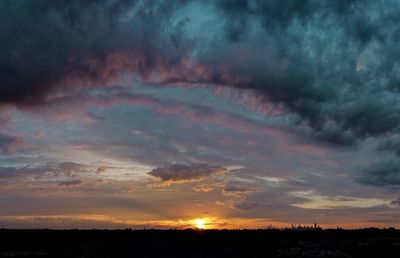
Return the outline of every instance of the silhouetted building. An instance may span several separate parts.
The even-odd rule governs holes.
[[[299,223],[296,227],[294,224],[292,224],[291,229],[294,230],[299,230],[303,231],[312,230],[321,230],[322,228],[318,225],[316,221],[315,221],[313,226],[304,226],[300,224]]]

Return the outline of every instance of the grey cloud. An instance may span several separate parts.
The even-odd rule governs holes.
[[[211,176],[213,174],[225,172],[226,168],[218,166],[214,166],[207,164],[194,164],[190,165],[178,164],[174,164],[167,167],[160,167],[153,170],[147,173],[152,176],[160,179],[163,181],[186,181],[199,180],[199,179]]]
[[[399,205],[400,207],[400,196],[398,197],[396,197],[398,198],[394,200],[390,203],[394,205]]]
[[[68,174],[81,170],[85,168],[85,166],[81,164],[73,162],[60,162],[55,169],[56,170],[63,173]]]
[[[225,186],[224,191],[227,192],[244,192],[249,191],[249,188],[248,188],[244,186],[238,185],[234,185],[230,184],[230,185]]]
[[[395,135],[391,137],[389,137],[381,141],[378,147],[379,150],[384,151],[389,151],[394,153],[399,156],[400,156],[400,135]]]
[[[247,193],[255,191],[255,186],[251,186],[248,184],[246,184],[238,182],[228,182],[224,187],[222,191],[223,195],[228,196],[234,196],[239,197]]]
[[[53,169],[49,166],[45,166],[33,167],[25,166],[23,167],[0,167],[0,179],[7,181],[15,179],[19,179],[28,176],[36,176],[41,175]]]
[[[79,185],[83,182],[80,180],[76,179],[74,180],[64,181],[59,183],[58,185],[61,186],[70,186]]]
[[[15,137],[10,136],[6,135],[0,134],[0,153],[10,153],[14,144],[18,143],[18,139]]]
[[[54,180],[61,176],[63,181],[59,182],[59,185],[64,186],[81,183],[79,182],[81,181],[73,178],[89,168],[84,165],[80,164],[71,162],[62,162],[60,163],[39,165],[39,166],[8,167],[0,167],[0,179],[8,181],[12,181],[16,179],[34,178],[36,182],[54,182]],[[72,178],[71,180],[65,180],[65,178]]]
[[[259,204],[254,202],[240,201],[242,202],[238,202],[233,205],[233,207],[239,210],[252,210],[258,207],[259,205]]]
[[[365,169],[363,175],[359,180],[364,183],[373,185],[382,186],[400,186],[400,160],[396,159],[391,159],[389,160],[384,160],[380,162],[371,165]]]
[[[115,1],[68,2],[46,1],[2,1],[2,35],[12,35],[1,43],[0,48],[7,51],[0,56],[1,102],[28,103],[44,101],[45,94],[70,77],[102,83],[117,73],[128,70],[141,75],[146,80],[153,72],[163,78],[160,83],[214,83],[255,90],[271,101],[285,104],[290,111],[299,115],[304,123],[311,127],[318,139],[344,144],[351,144],[361,138],[399,131],[400,106],[398,65],[396,61],[400,55],[396,36],[399,29],[396,22],[400,5],[394,0],[383,4],[376,1],[288,1],[221,1],[208,5],[223,13],[220,20],[227,23],[222,32],[227,38],[220,37],[210,40],[192,38],[184,33],[183,27],[192,20],[187,17],[183,21],[176,20],[176,9],[182,10],[190,1],[140,1]],[[195,65],[184,63],[186,59],[192,59]]]
[[[271,0],[267,1],[259,0],[252,1],[244,0],[229,1],[229,0],[218,1],[218,6],[231,18],[235,18],[248,19],[252,17],[259,18],[262,25],[267,30],[271,29],[284,28],[290,25],[293,20],[298,20],[302,22],[306,22],[316,14],[323,15],[333,14],[338,15],[344,14],[345,12],[361,5],[359,0],[319,1],[309,0],[295,0],[286,2],[282,2],[278,0]],[[373,32],[367,29],[369,27],[367,21],[357,17],[356,22],[350,26],[352,27],[351,31],[356,32],[364,31],[364,33],[355,33],[356,38],[358,35],[368,34],[367,31]],[[359,38],[369,38],[364,35]]]
[[[0,21],[2,25],[0,31],[3,36],[0,45],[1,52],[0,57],[0,102],[7,102],[22,105],[44,102],[47,93],[61,86],[65,80],[81,79],[96,82],[100,84],[111,77],[117,72],[131,68],[144,77],[156,66],[156,60],[168,60],[161,57],[167,52],[171,55],[176,48],[170,41],[169,35],[173,35],[179,39],[178,34],[171,30],[167,37],[163,38],[163,23],[167,21],[175,7],[181,1],[135,1],[131,0],[117,1],[32,1],[7,1],[0,2]],[[169,66],[174,61],[170,59]]]
[[[186,17],[180,21],[176,21],[176,10],[181,10],[189,1],[60,1],[1,1],[1,35],[10,35],[0,41],[0,101],[23,105],[44,102],[49,92],[66,89],[62,85],[71,78],[102,84],[119,72],[128,71],[138,74],[145,80],[151,81],[151,74],[161,77],[160,83],[199,83],[228,85],[237,88],[255,90],[267,100],[284,105],[289,112],[297,114],[300,119],[299,124],[309,126],[313,131],[313,136],[320,140],[349,145],[366,138],[399,133],[400,117],[400,81],[399,64],[400,52],[398,47],[400,27],[398,23],[400,5],[399,1],[326,1],[302,0],[288,1],[236,0],[213,3],[201,2],[215,8],[223,25],[223,31],[213,31],[218,36],[208,40],[186,35],[183,29],[192,17]],[[394,165],[372,166],[382,175],[367,171],[365,182],[383,181],[398,184]]]
[[[231,64],[228,71],[237,76],[233,80],[225,75],[216,78],[222,81],[227,77],[231,85],[242,88],[250,88],[262,93],[268,99],[285,104],[293,112],[301,116],[301,122],[312,128],[314,137],[320,140],[342,145],[351,145],[369,137],[378,137],[400,133],[400,105],[398,65],[398,38],[394,33],[398,33],[400,28],[396,22],[400,5],[395,1],[382,2],[370,1],[293,1],[283,4],[279,1],[236,1],[229,4],[225,2],[221,5],[222,11],[228,14],[227,22],[237,18],[238,12],[245,21],[242,30],[235,30],[242,35],[235,37],[237,42],[230,44],[225,49],[220,48],[216,58],[205,53],[204,58],[212,63],[218,63],[221,56],[227,57],[224,62]],[[399,172],[400,166],[398,161],[383,161],[363,171],[360,181],[369,184],[385,186],[399,184]],[[260,52],[259,56],[252,55],[246,60],[235,60],[239,57],[229,55],[235,48],[228,48],[235,45],[239,51],[246,49],[245,45],[257,45],[257,41],[263,41],[265,52]],[[400,145],[395,139],[383,145],[378,149],[399,153]],[[251,36],[251,22],[262,25],[265,36]]]
[[[397,16],[398,2],[389,2],[384,5],[371,1],[291,1],[284,4],[280,1],[223,1],[221,7],[230,22],[240,14],[241,18],[263,26],[264,32],[242,38],[239,43],[213,45],[214,49],[204,53],[203,59],[212,64],[228,64],[228,75],[217,70],[212,80],[242,88],[249,88],[261,92],[268,99],[286,104],[289,109],[302,117],[304,122],[314,129],[316,138],[342,144],[352,144],[360,137],[374,136],[398,131],[400,118],[398,114],[400,110],[398,90],[392,89],[398,80],[396,69],[396,62],[392,55],[398,55],[397,44],[391,33],[398,30],[394,22]],[[234,52],[248,51],[252,48],[256,49],[243,56],[230,54]],[[250,25],[242,29],[241,33],[245,34],[252,29]]]
[[[15,174],[18,170],[17,168],[11,167],[0,167],[0,178],[5,178],[15,175]]]

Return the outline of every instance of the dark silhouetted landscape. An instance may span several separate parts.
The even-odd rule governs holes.
[[[245,258],[258,257],[326,257],[383,258],[400,257],[400,230],[390,229],[377,229],[372,228],[356,230],[279,230],[275,229],[257,230],[121,230],[0,230],[0,257],[86,257],[184,257],[188,258],[195,257],[241,257]]]

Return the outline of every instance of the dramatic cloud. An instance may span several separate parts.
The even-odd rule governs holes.
[[[226,168],[218,166],[214,166],[207,164],[196,164],[190,165],[178,164],[174,164],[167,167],[163,167],[157,168],[153,170],[148,173],[150,175],[158,178],[164,181],[175,181],[173,182],[186,181],[199,180],[199,179],[211,176],[213,174],[225,172]]]
[[[176,49],[170,37],[174,37],[174,41],[179,41],[179,35],[172,27],[167,29],[172,31],[164,38],[163,25],[170,16],[179,0],[173,3],[169,1],[144,2],[128,0],[115,2],[103,0],[83,2],[73,1],[63,2],[47,1],[2,1],[0,5],[1,13],[0,21],[3,25],[0,29],[1,35],[9,35],[2,39],[0,45],[2,52],[0,56],[0,102],[7,102],[21,104],[29,104],[42,102],[47,93],[72,81],[81,80],[103,84],[117,73],[127,70],[132,70],[145,77],[158,65],[162,66],[167,61],[169,66],[173,66],[173,61],[162,57],[167,53],[172,56]]]
[[[400,186],[400,160],[396,159],[391,160],[385,160],[372,165],[365,169],[365,173],[360,180],[361,182],[374,185],[393,186]]]
[[[400,156],[400,135],[394,135],[396,136],[389,137],[381,142],[379,146],[378,147],[379,150],[383,151],[387,151],[392,152],[399,156]]]
[[[400,104],[397,83],[400,78],[397,71],[397,41],[395,37],[398,27],[396,22],[398,3],[392,0],[383,5],[374,1],[293,1],[283,4],[279,1],[219,1],[217,5],[188,1],[127,1],[71,2],[59,4],[52,1],[30,2],[2,1],[2,35],[12,35],[2,42],[0,46],[6,52],[1,57],[0,63],[3,73],[0,77],[1,101],[16,103],[41,102],[48,91],[72,81],[80,80],[105,84],[117,74],[128,71],[141,75],[142,79],[161,83],[218,84],[255,90],[271,101],[282,103],[291,111],[300,116],[305,124],[314,129],[316,138],[342,144],[352,144],[360,137],[397,133],[400,119]],[[210,16],[223,15],[221,20],[224,26],[216,26],[209,34],[216,35],[223,33],[226,37],[210,39],[191,36],[201,31],[193,30],[193,26],[201,22],[194,16],[193,4],[200,11],[211,10]],[[178,16],[177,9],[188,12],[182,17]]]
[[[399,28],[394,22],[398,3],[390,2],[384,7],[372,1],[347,1],[343,2],[313,1],[293,1],[282,5],[280,1],[237,1],[233,3],[227,1],[221,6],[233,26],[237,20],[244,21],[235,32],[245,36],[234,36],[241,43],[231,43],[229,47],[223,47],[218,54],[211,57],[213,63],[219,62],[219,57],[226,57],[225,62],[232,65],[228,68],[240,78],[248,78],[236,82],[236,86],[254,89],[263,93],[270,99],[284,103],[293,111],[300,115],[315,130],[318,137],[339,143],[352,142],[351,137],[354,134],[361,137],[399,131],[399,96],[395,85],[398,78],[395,59],[390,56],[398,54],[396,42],[391,33]],[[265,34],[245,35],[255,23],[261,23]],[[248,52],[248,47],[262,41],[264,45],[264,54],[256,54],[252,51]],[[247,51],[245,55],[228,55],[235,49],[239,51]],[[233,63],[247,65],[242,67]]]
[[[346,0],[334,1],[302,0],[232,0],[210,1],[180,0],[19,1],[5,0],[0,2],[0,198],[1,215],[20,216],[79,217],[79,213],[107,215],[123,214],[127,218],[187,221],[205,214],[230,219],[271,219],[282,222],[303,222],[319,216],[333,225],[343,222],[364,224],[374,219],[390,224],[398,211],[398,190],[400,182],[400,94],[399,1]]]

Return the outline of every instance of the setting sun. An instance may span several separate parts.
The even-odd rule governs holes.
[[[205,221],[202,219],[196,219],[194,222],[195,225],[197,229],[205,229]]]

